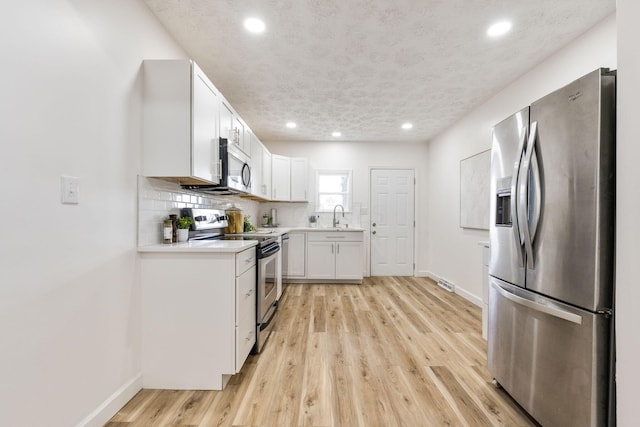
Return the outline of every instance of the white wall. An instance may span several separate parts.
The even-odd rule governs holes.
[[[272,153],[294,157],[307,157],[309,161],[309,180],[311,200],[314,196],[314,178],[316,169],[348,169],[353,171],[353,202],[361,208],[360,218],[351,218],[347,214],[347,221],[369,230],[369,169],[379,167],[384,168],[415,169],[416,182],[416,242],[424,241],[426,225],[425,218],[427,209],[430,205],[426,196],[427,158],[426,144],[405,142],[350,142],[346,141],[310,142],[299,143],[270,141],[263,143]],[[315,204],[313,201],[306,205],[289,203],[265,204],[267,208],[273,206],[278,208],[278,217],[283,221],[290,221],[298,223],[283,223],[283,225],[309,226],[303,220],[315,212]],[[426,266],[426,252],[420,244],[416,243],[416,269],[419,271]],[[321,214],[321,223],[331,224],[332,214]],[[365,231],[365,258],[368,265],[368,251],[369,233]],[[367,264],[365,272],[369,271]]]
[[[140,68],[142,58],[183,58],[187,56],[167,34],[140,0],[29,0],[7,4],[0,15],[0,49],[3,58],[0,85],[0,140],[2,144],[0,191],[3,199],[0,268],[0,426],[71,426],[79,423],[124,386],[124,396],[139,387],[140,343],[138,267],[136,249],[136,176],[140,170],[141,77]],[[80,205],[60,204],[60,175],[72,175],[80,178]],[[123,404],[115,401],[115,411]]]
[[[640,36],[638,21],[640,14],[640,3],[636,0],[617,0],[618,48],[618,61],[619,65],[617,95],[618,113],[617,154],[616,281],[617,372],[617,406],[618,426],[629,427],[638,425],[638,403],[637,390],[640,383],[640,341],[638,331],[640,323],[640,311],[638,307],[640,300],[640,270],[638,242],[640,242],[640,230],[638,223],[640,208],[640,196],[637,173],[640,162],[640,131],[638,127],[638,100],[640,96],[640,58],[637,41]]]
[[[459,227],[459,163],[462,159],[491,148],[491,130],[494,125],[511,114],[550,92],[599,67],[616,68],[616,27],[615,16],[610,16],[579,38],[509,85],[482,105],[428,144],[427,181],[431,207],[428,211],[427,248],[428,270],[434,275],[447,278],[457,285],[456,291],[477,303],[481,297],[482,278],[481,251],[478,241],[488,240],[488,231],[463,229]]]

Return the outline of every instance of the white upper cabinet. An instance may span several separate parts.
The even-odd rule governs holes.
[[[291,193],[291,184],[290,180],[291,160],[289,157],[273,154],[272,155],[272,195],[271,199],[277,201],[290,201]]]
[[[261,197],[268,199],[272,198],[271,197],[272,191],[272,155],[266,147],[262,146],[263,149],[262,154],[262,188]]]
[[[291,158],[290,167],[290,178],[291,182],[290,189],[291,187],[290,200],[293,201],[308,201],[307,196],[308,191],[307,187],[308,175],[308,162],[306,158]]]
[[[229,140],[230,147],[237,148],[245,154],[250,157],[251,151],[251,139],[249,134],[251,131],[229,103],[223,98],[220,103],[220,136]]]
[[[272,167],[271,173],[272,179],[271,183],[272,187],[272,200],[281,201],[288,201],[307,202],[307,186],[308,162],[306,158],[290,158],[290,157],[273,154],[271,163]]]
[[[252,190],[251,194],[265,200],[271,200],[271,160],[271,154],[255,135],[251,131],[250,135],[251,141],[251,149],[252,155],[251,159],[252,171]]]
[[[176,178],[183,183],[220,183],[219,149],[219,93],[213,84],[194,62],[189,60],[144,60],[143,68],[143,176]]]

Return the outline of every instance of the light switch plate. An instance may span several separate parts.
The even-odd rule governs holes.
[[[79,178],[71,176],[61,176],[61,200],[63,204],[79,204]]]

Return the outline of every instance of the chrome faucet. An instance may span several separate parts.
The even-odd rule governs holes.
[[[342,216],[344,219],[344,209],[342,205],[338,204],[334,207],[333,214],[333,227],[335,228],[339,224],[339,220],[336,219],[336,210],[339,206],[341,208],[342,212]]]

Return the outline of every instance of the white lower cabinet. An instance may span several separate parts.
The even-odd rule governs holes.
[[[314,279],[335,279],[335,243],[330,241],[314,241],[310,240],[307,244],[307,278]]]
[[[255,246],[238,253],[176,252],[141,252],[141,282],[142,362],[143,388],[201,390],[222,390],[229,378],[240,370],[255,342],[256,308],[256,255]]]
[[[288,234],[289,238],[286,267],[286,271],[282,271],[285,278],[303,278],[306,274],[305,256],[306,250],[306,233],[302,232],[289,232]]]
[[[363,232],[330,231],[332,232],[309,232],[307,238],[307,258],[306,263],[307,279],[328,280],[362,281],[363,275],[362,246]]]
[[[236,306],[235,315],[236,321],[235,350],[236,360],[235,365],[236,373],[240,371],[244,363],[256,341],[256,282],[257,271],[256,262],[256,255],[255,248],[236,254]]]

